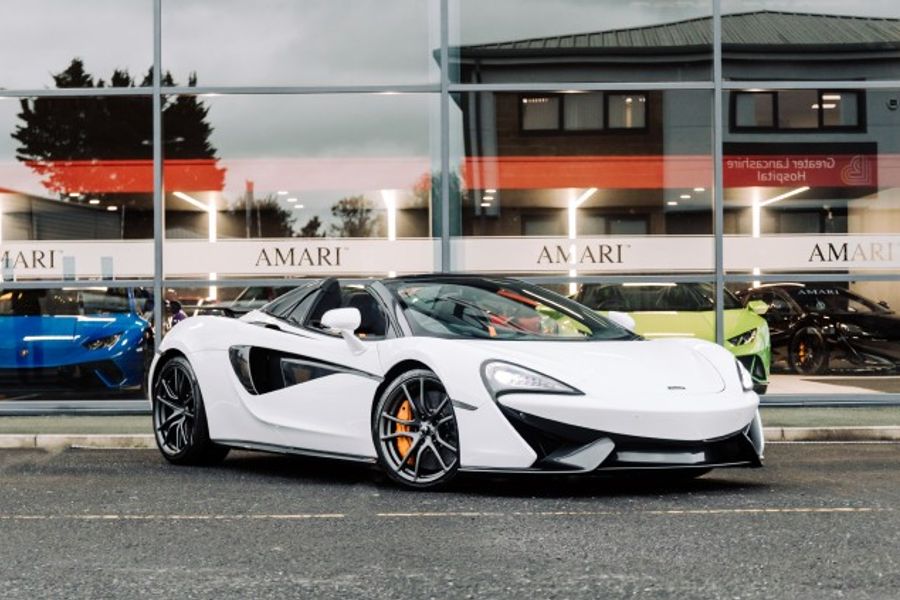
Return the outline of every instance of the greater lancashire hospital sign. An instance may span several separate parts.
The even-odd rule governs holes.
[[[251,276],[296,277],[331,275],[357,276],[433,272],[441,269],[438,239],[319,239],[315,240],[169,240],[164,247],[164,269],[167,277]],[[713,271],[714,265],[714,238],[710,236],[659,236],[586,237],[575,239],[548,237],[511,238],[495,237],[468,237],[451,239],[451,267],[457,271],[518,274],[541,273],[567,274],[572,271],[584,274],[676,273]],[[755,238],[747,236],[725,236],[723,257],[726,270],[734,272],[765,271],[858,271],[900,268],[900,236],[828,235],[778,235]],[[137,241],[59,242],[11,242],[0,245],[0,280],[97,278],[101,279],[152,278],[154,270],[152,240]]]

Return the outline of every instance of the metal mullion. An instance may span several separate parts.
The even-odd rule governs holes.
[[[822,89],[889,89],[900,88],[900,80],[879,80],[833,81],[829,80],[817,81],[792,81],[770,80],[756,80],[754,81],[722,81],[722,87],[726,90],[744,90],[752,88],[796,90],[811,89],[815,90]]]
[[[47,279],[45,280],[7,281],[0,282],[0,289],[42,289],[107,287],[113,284],[117,284],[127,287],[149,287],[153,285],[154,279]]]
[[[664,82],[569,82],[535,83],[453,83],[449,84],[449,92],[520,92],[556,92],[572,90],[585,91],[638,91],[714,89],[713,81],[690,81]]]
[[[164,322],[163,272],[164,266],[163,260],[164,222],[162,134],[161,49],[161,0],[154,0],[153,35],[154,54],[153,81],[153,191],[154,271],[153,288],[154,302],[153,306],[154,338],[155,346],[158,350],[162,335]]]
[[[551,284],[580,283],[590,284],[597,283],[637,283],[658,282],[662,280],[675,283],[711,283],[715,281],[715,277],[713,273],[708,274],[674,275],[669,274],[653,275],[620,275],[616,274],[604,275],[579,275],[574,277],[565,275],[540,275],[518,276],[515,278],[537,284]]]
[[[254,86],[250,87],[236,86],[174,86],[164,88],[165,94],[176,95],[199,95],[210,94],[233,95],[303,95],[326,94],[357,94],[362,93],[385,94],[420,93],[434,93],[442,91],[440,84],[418,84],[406,85],[372,84],[373,85],[297,86]]]
[[[862,273],[858,274],[824,273],[819,274],[806,272],[807,273],[772,273],[756,275],[748,274],[725,274],[725,281],[731,283],[740,283],[756,281],[765,282],[833,282],[868,281],[883,281],[887,282],[900,281],[900,273]]]
[[[451,201],[450,194],[450,128],[449,121],[450,99],[449,46],[449,0],[440,0],[440,12],[439,16],[440,26],[440,128],[439,136],[440,154],[440,203],[441,215],[440,246],[441,258],[440,265],[442,273],[451,271],[450,240],[451,227],[450,220],[451,213],[450,206]]]
[[[713,0],[713,101],[714,105],[713,118],[713,140],[714,182],[713,189],[714,207],[715,305],[715,339],[717,344],[724,345],[724,221],[723,142],[723,98],[721,0]]]
[[[146,96],[151,95],[153,91],[153,87],[123,87],[121,88],[66,88],[21,90],[12,90],[4,89],[0,90],[0,97],[84,97],[107,96]]]

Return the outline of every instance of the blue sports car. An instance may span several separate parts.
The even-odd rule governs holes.
[[[152,307],[149,297],[143,290],[130,288],[63,288],[59,289],[21,289],[0,291],[0,387],[7,390],[25,387],[34,390],[72,390],[88,387],[99,391],[138,388],[144,384],[145,373],[153,354],[153,331],[149,321],[142,315]]]

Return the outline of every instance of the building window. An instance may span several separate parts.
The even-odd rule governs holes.
[[[746,92],[735,92],[732,97],[732,130],[737,131],[760,130],[807,131],[830,130],[859,130],[865,126],[861,106],[861,92],[842,90],[831,91],[825,90],[784,90],[780,91]]]
[[[523,131],[578,132],[600,131],[608,129],[642,129],[646,127],[646,113],[647,95],[642,93],[623,93],[579,92],[560,94],[526,95],[520,96],[521,112],[521,126]]]

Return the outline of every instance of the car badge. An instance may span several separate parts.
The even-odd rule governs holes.
[[[671,386],[667,386],[668,390],[675,391],[682,390],[686,390],[686,386],[673,385],[669,385]]]

